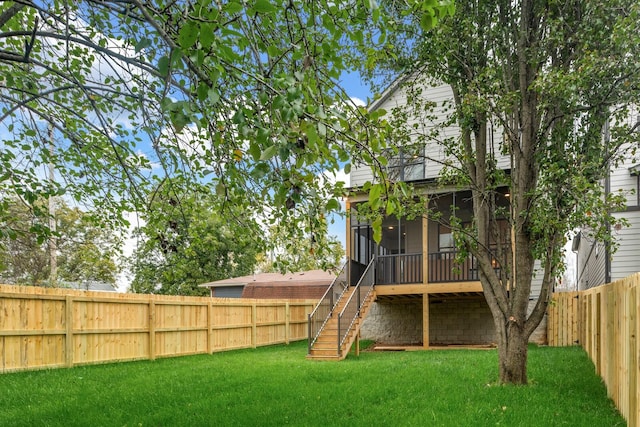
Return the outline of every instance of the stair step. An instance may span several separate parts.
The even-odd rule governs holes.
[[[315,349],[310,352],[309,356],[315,357],[314,356],[324,357],[331,356],[335,357],[339,357],[337,351],[334,347],[334,349]]]
[[[345,292],[335,308],[332,316],[327,319],[321,332],[314,343],[307,356],[308,359],[321,360],[333,360],[335,361],[344,359],[353,342],[362,322],[375,298],[373,294],[368,297],[363,303],[361,311],[361,316],[350,326],[352,319],[343,318],[341,322],[341,328],[352,326],[344,338],[340,353],[337,348],[338,334],[338,323],[339,313],[341,312],[350,296],[354,293],[355,289],[350,289]],[[346,316],[351,316],[355,313],[352,312]]]
[[[315,360],[320,361],[338,361],[344,359],[341,357],[336,355],[330,356],[321,356],[307,355],[307,359]]]
[[[335,336],[325,336],[317,337],[319,338],[315,341],[315,345],[319,345],[321,343],[327,343],[336,344],[337,342],[337,335],[333,335]]]

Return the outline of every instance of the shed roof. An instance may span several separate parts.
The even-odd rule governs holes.
[[[243,298],[297,299],[317,299],[321,298],[328,287],[337,276],[333,273],[327,272],[320,270],[309,270],[311,271],[282,274],[278,273],[262,273],[253,275],[227,279],[201,284],[200,287],[215,288],[219,287],[240,286],[244,287],[242,294]]]
[[[308,271],[282,274],[280,273],[262,273],[240,277],[224,279],[210,282],[199,285],[201,287],[213,287],[230,286],[254,284],[280,286],[290,285],[296,283],[308,285],[314,282],[330,284],[336,276],[334,273],[326,272],[322,270],[312,270]]]

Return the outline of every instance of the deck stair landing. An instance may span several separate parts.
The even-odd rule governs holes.
[[[375,298],[375,292],[373,288],[373,263],[371,263],[356,286],[346,287],[334,304],[333,309],[329,312],[317,334],[310,333],[310,343],[307,358],[318,360],[343,360],[348,353],[359,332],[363,322]],[[310,315],[310,332],[312,322]]]

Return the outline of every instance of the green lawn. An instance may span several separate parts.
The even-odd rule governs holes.
[[[305,360],[306,342],[289,345],[177,358],[0,375],[0,426],[53,426],[163,426],[226,425],[371,426],[490,426],[607,426],[624,425],[624,421],[606,395],[606,390],[585,353],[580,348],[561,348],[531,347],[529,355],[529,387],[501,386],[497,384],[497,354],[495,350],[447,350],[420,352],[363,352],[359,358],[350,355],[344,362],[321,362]]]

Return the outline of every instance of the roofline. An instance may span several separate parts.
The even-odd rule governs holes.
[[[245,286],[249,283],[247,282],[227,282],[221,283],[215,282],[217,283],[206,283],[198,285],[198,287],[209,288],[223,287],[236,286]]]
[[[381,104],[387,100],[409,77],[409,73],[403,73],[394,80],[382,93],[379,98],[373,101],[367,108],[368,111],[373,111],[379,108]]]

